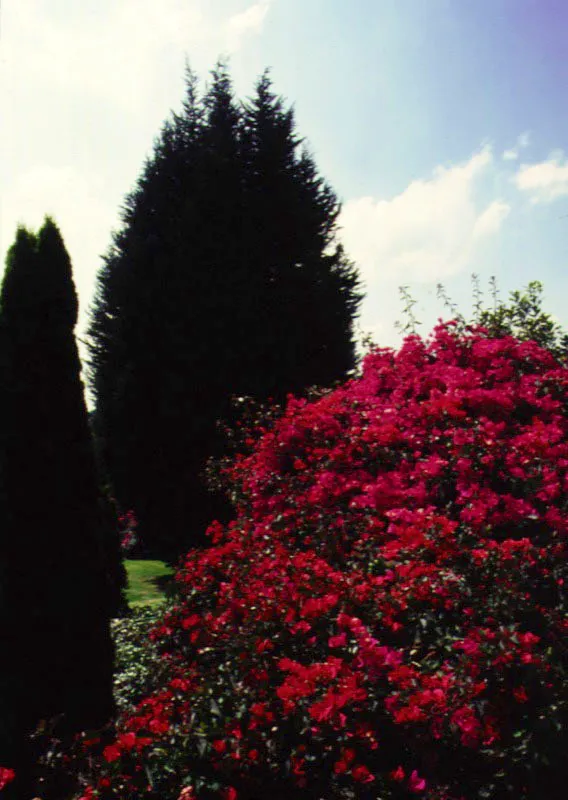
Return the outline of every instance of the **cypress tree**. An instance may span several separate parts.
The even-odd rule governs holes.
[[[5,657],[0,668],[0,714],[4,725],[0,739],[0,761],[17,769],[21,783],[13,786],[17,796],[24,796],[26,781],[31,779],[27,738],[40,720],[58,719],[57,731],[70,732],[105,723],[113,713],[112,688],[113,649],[108,625],[120,598],[116,580],[119,565],[110,566],[110,546],[103,541],[98,514],[98,488],[77,347],[74,336],[78,307],[70,260],[56,224],[48,217],[37,236],[21,227],[9,252],[0,297],[0,351],[3,355],[1,440],[2,516],[0,559],[0,616]]]
[[[231,394],[281,399],[290,391],[301,392],[313,384],[326,385],[345,377],[355,364],[352,324],[361,298],[354,268],[336,243],[337,197],[318,174],[312,157],[300,150],[293,112],[273,93],[268,73],[260,78],[254,99],[245,107],[236,101],[226,65],[218,64],[204,98],[198,98],[195,77],[189,70],[184,108],[166,123],[134,191],[127,197],[120,230],[115,235],[99,276],[90,329],[91,374],[109,473],[119,504],[134,510],[139,519],[142,541],[154,555],[174,556],[191,545],[203,543],[202,531],[213,516],[227,517],[225,501],[208,493],[201,476],[208,457],[220,454],[216,422],[229,415]]]
[[[244,108],[243,152],[246,163],[246,236],[248,258],[255,262],[250,272],[256,277],[254,296],[256,307],[251,317],[258,322],[255,334],[257,362],[249,371],[247,392],[262,400],[270,396],[282,401],[288,392],[300,393],[310,385],[327,386],[344,377],[356,366],[352,325],[361,299],[356,272],[336,240],[337,223],[340,207],[333,190],[318,174],[314,160],[305,147],[298,152],[303,141],[297,136],[293,109],[285,107],[282,98],[274,94],[269,72],[265,71],[257,83],[254,97]]]

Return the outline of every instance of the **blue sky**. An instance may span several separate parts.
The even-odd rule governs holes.
[[[229,54],[238,94],[246,97],[262,69],[271,66],[275,89],[295,105],[299,132],[305,136],[320,168],[343,202],[341,235],[368,288],[359,325],[381,345],[396,345],[400,338],[393,325],[400,316],[398,285],[409,284],[426,332],[444,311],[434,295],[439,280],[465,311],[471,304],[470,273],[479,273],[483,287],[496,274],[503,296],[537,278],[544,283],[546,308],[568,327],[568,162],[563,151],[568,148],[568,5],[560,0],[177,0],[3,0],[1,12],[1,87],[0,244],[2,263],[19,221],[37,227],[46,212],[56,217],[71,254],[81,302],[81,336],[97,270],[124,194],[130,189],[165,117],[182,100],[185,57],[204,79],[220,54]]]

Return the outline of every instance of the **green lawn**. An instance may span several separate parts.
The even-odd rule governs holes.
[[[128,603],[131,608],[143,606],[152,606],[162,603],[166,597],[163,586],[173,574],[173,569],[160,560],[130,560],[126,559],[125,564],[128,577],[128,585],[126,593]]]

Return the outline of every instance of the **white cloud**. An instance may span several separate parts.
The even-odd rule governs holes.
[[[170,109],[179,107],[183,90],[183,68],[186,55],[202,77],[230,41],[232,53],[245,46],[250,37],[260,35],[270,0],[251,5],[251,0],[224,0],[215,4],[202,0],[84,0],[76,4],[51,0],[20,0],[2,7],[2,79],[0,101],[3,110],[0,150],[11,155],[0,163],[2,194],[0,237],[0,279],[3,271],[4,254],[12,241],[18,221],[37,228],[46,212],[54,215],[70,250],[83,306],[87,305],[101,254],[109,244],[111,229],[125,193],[132,187],[146,154]]]
[[[527,193],[532,204],[543,203],[549,203],[561,197],[568,196],[568,159],[561,153],[550,155],[548,160],[533,164],[521,164],[514,178],[514,182],[518,189]]]
[[[116,221],[116,209],[111,212],[104,198],[104,179],[96,173],[86,175],[69,166],[64,167],[36,166],[19,175],[10,193],[10,205],[3,208],[2,226],[6,247],[13,241],[17,225],[22,224],[36,231],[40,227],[46,214],[53,216],[61,231],[72,260],[75,283],[80,297],[83,301],[81,305],[81,316],[84,321],[86,315],[85,300],[91,295],[96,271],[100,265],[99,257],[106,249],[110,240],[109,233]]]
[[[510,212],[511,208],[508,204],[499,200],[492,202],[476,220],[473,231],[473,240],[476,241],[485,236],[494,234],[498,232],[503,222]]]
[[[32,84],[37,89],[74,91],[83,95],[104,98],[105,103],[116,101],[127,110],[141,103],[140,85],[152,86],[154,76],[159,73],[159,59],[171,47],[189,48],[192,44],[209,35],[205,18],[196,3],[177,0],[163,0],[158,4],[149,0],[127,0],[117,3],[99,2],[96,12],[90,9],[94,4],[88,0],[83,14],[54,17],[48,0],[20,0],[13,14],[6,12],[3,27],[4,60],[8,70],[8,79],[17,77],[20,82]]]
[[[51,215],[60,229],[73,266],[73,277],[79,300],[79,319],[76,333],[79,338],[79,349],[82,360],[86,363],[87,351],[81,340],[86,328],[90,300],[93,294],[96,274],[101,265],[100,256],[106,251],[110,241],[110,232],[116,224],[119,196],[109,203],[103,176],[97,172],[85,173],[70,166],[56,167],[45,165],[37,165],[20,174],[11,187],[8,203],[2,203],[2,244],[4,249],[8,248],[14,240],[17,225],[22,224],[36,232],[43,223],[45,215]]]
[[[507,161],[518,160],[520,153],[520,151],[527,148],[530,143],[530,132],[525,132],[520,134],[514,147],[504,151],[502,155],[503,160]]]
[[[200,69],[203,63],[209,68],[220,53],[228,51],[234,53],[244,46],[249,36],[260,34],[271,2],[262,0],[232,15],[201,0],[91,0],[83,0],[81,12],[55,14],[52,0],[18,0],[10,12],[10,5],[3,13],[2,37],[4,82],[33,85],[35,91],[71,91],[83,98],[91,96],[94,101],[119,105],[123,112],[143,108],[159,89],[164,72],[175,58],[179,63],[179,80],[185,55],[189,53],[192,60]]]
[[[429,180],[415,180],[403,192],[389,200],[364,197],[347,201],[341,214],[342,237],[347,251],[359,266],[366,286],[371,290],[381,283],[394,281],[398,283],[435,282],[460,272],[469,264],[478,243],[483,239],[497,232],[510,210],[509,206],[500,199],[480,207],[475,198],[475,186],[493,162],[490,148],[484,147],[465,163],[448,167],[437,167]]]
[[[241,47],[245,37],[251,34],[257,34],[261,32],[269,9],[270,4],[269,0],[261,0],[245,10],[232,16],[228,21],[226,28],[227,46],[229,52],[233,52]]]

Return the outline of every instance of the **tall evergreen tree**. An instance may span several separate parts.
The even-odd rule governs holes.
[[[109,570],[109,546],[103,541],[98,516],[98,493],[94,459],[74,331],[78,310],[70,260],[57,226],[48,217],[37,236],[21,227],[9,252],[0,295],[0,351],[2,355],[0,441],[2,488],[0,567],[0,621],[4,653],[0,670],[0,762],[15,767],[23,784],[14,785],[15,796],[26,796],[25,782],[31,778],[27,738],[40,720],[59,718],[58,731],[78,730],[105,722],[113,714],[112,685],[113,651],[108,623],[119,598]]]
[[[255,351],[258,360],[247,377],[250,382],[249,393],[263,398],[270,394],[280,400],[289,391],[300,392],[312,384],[326,386],[345,376],[355,366],[352,327],[360,299],[356,273],[336,239],[336,224],[340,209],[335,193],[318,174],[314,160],[305,148],[298,154],[302,140],[297,136],[293,109],[285,107],[282,99],[273,93],[269,72],[265,71],[257,83],[255,95],[244,111],[243,152],[247,173],[244,223],[247,229],[248,258],[254,261],[250,272],[256,279],[254,296],[256,308],[251,318],[257,322],[256,338],[259,343]]]
[[[300,152],[293,112],[273,93],[268,73],[259,80],[254,99],[245,106],[237,104],[226,65],[218,64],[204,98],[198,98],[195,76],[189,71],[184,109],[167,122],[123,211],[122,223],[100,271],[90,330],[92,378],[97,404],[98,426],[105,440],[107,463],[118,501],[137,512],[143,541],[155,554],[174,554],[202,540],[201,533],[213,516],[227,514],[219,499],[209,495],[199,477],[209,456],[218,454],[216,421],[229,413],[231,394],[281,399],[290,391],[301,392],[313,384],[327,385],[346,376],[355,363],[352,327],[360,299],[356,272],[336,242],[337,199],[306,152]]]

